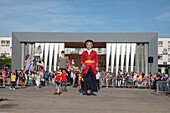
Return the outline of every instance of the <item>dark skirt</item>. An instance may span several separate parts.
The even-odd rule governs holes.
[[[91,90],[91,92],[97,92],[96,78],[96,75],[93,73],[91,67],[88,71],[88,73],[83,76],[84,78],[84,85],[83,89],[86,93],[87,90]]]

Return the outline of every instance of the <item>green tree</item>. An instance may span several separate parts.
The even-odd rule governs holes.
[[[1,57],[0,55],[0,67],[11,67],[12,61],[12,59],[8,57],[7,58],[5,54],[4,53]]]

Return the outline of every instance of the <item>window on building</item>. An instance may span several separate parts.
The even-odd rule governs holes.
[[[170,54],[168,54],[168,62],[170,62]]]
[[[170,48],[168,48],[168,51],[170,51]]]
[[[11,55],[9,54],[11,53],[6,53],[7,56]]]
[[[167,65],[167,62],[163,62],[164,65]]]
[[[1,53],[1,57],[2,56],[6,53]]]
[[[167,49],[163,49],[164,52],[167,52]]]
[[[163,45],[163,41],[159,41],[158,44],[159,47],[162,47]]]
[[[170,47],[170,41],[168,41],[168,47]]]
[[[1,45],[4,45],[5,43],[5,41],[3,39],[1,42]]]
[[[163,60],[163,55],[161,54],[158,55],[158,60]]]
[[[168,54],[167,49],[163,49],[163,53],[162,51],[163,55],[167,55]]]
[[[10,45],[10,41],[6,41],[6,44],[9,45]]]

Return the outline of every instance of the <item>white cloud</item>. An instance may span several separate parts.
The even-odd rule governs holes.
[[[160,15],[154,18],[157,20],[162,21],[170,21],[170,12],[166,13]]]

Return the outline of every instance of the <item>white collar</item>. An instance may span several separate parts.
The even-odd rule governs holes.
[[[87,48],[88,55],[90,55],[90,54],[92,50],[93,49],[88,50]]]

